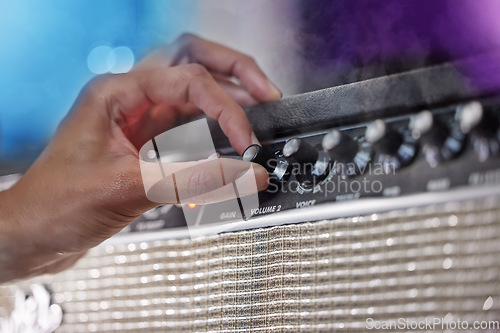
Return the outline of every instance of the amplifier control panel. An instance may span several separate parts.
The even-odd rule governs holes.
[[[269,188],[259,194],[259,207],[246,211],[225,212],[220,204],[205,205],[202,213],[200,207],[192,207],[204,215],[200,223],[211,223],[228,222],[244,218],[249,219],[286,210],[304,208],[326,202],[337,202],[377,197],[395,197],[426,192],[446,191],[460,187],[500,184],[500,98],[490,98],[479,100],[473,100],[395,117],[376,119],[367,122],[323,130],[280,139],[248,147],[241,158],[230,149],[220,151],[221,155],[257,163],[265,167],[270,175]],[[145,231],[153,229],[185,225],[182,212],[178,207],[164,206],[146,214],[129,227],[129,231]]]

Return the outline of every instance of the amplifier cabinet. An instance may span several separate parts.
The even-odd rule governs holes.
[[[382,191],[379,196],[318,196],[314,191],[274,196],[263,194],[260,198],[262,206],[282,205],[284,211],[232,222],[221,227],[218,223],[187,231],[180,208],[165,206],[148,212],[125,230],[91,251],[73,267],[53,276],[44,276],[0,286],[0,328],[21,321],[46,324],[49,317],[62,314],[62,322],[55,332],[363,332],[379,329],[395,331],[500,331],[500,165],[495,136],[487,143],[488,155],[483,159],[477,145],[468,138],[460,157],[438,166],[429,166],[421,146],[410,165],[377,178],[386,189],[399,187],[399,191]],[[454,122],[455,106],[475,100],[486,101],[487,111],[498,120],[498,100],[491,96],[500,86],[490,86],[480,93],[464,86],[454,66],[444,65],[291,97],[282,101],[246,109],[257,133],[268,147],[280,148],[288,137],[299,137],[314,146],[327,128],[338,128],[357,137],[364,132],[365,123],[381,117],[391,117],[387,124],[407,125],[408,115],[429,108],[446,122]],[[232,154],[221,136],[215,143],[223,153]],[[40,285],[48,291],[42,296]]]
[[[328,332],[336,331],[365,332],[371,325],[387,323],[398,324],[395,331],[411,331],[410,325],[431,320],[443,321],[435,329],[440,330],[461,320],[472,327],[474,322],[489,323],[490,332],[497,331],[500,314],[500,194],[470,200],[333,219],[241,231],[191,238],[110,244],[93,249],[71,269],[53,276],[45,276],[0,288],[3,313],[13,309],[15,291],[19,288],[27,292],[32,283],[46,285],[53,292],[52,300],[64,310],[64,320],[57,332]]]

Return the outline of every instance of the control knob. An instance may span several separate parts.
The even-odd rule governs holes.
[[[278,184],[286,180],[290,173],[290,166],[289,162],[284,159],[279,157],[272,153],[267,149],[257,144],[253,144],[247,147],[242,156],[243,161],[253,162],[259,164],[265,168],[269,173],[270,177],[269,181]]]
[[[337,175],[339,175],[343,178],[347,178],[362,173],[369,161],[371,156],[371,150],[369,146],[366,142],[355,140],[346,134],[335,129],[325,134],[322,141],[322,147],[330,156],[333,162],[333,167]]]
[[[397,131],[388,126],[384,121],[379,119],[368,125],[365,134],[366,140],[371,143],[373,148],[378,154],[376,161],[379,163],[385,173],[388,174],[407,165],[415,158],[417,151],[417,143],[415,139],[406,133],[401,131]]]
[[[414,116],[411,120],[409,126],[412,135],[414,139],[419,140],[422,146],[422,150],[426,160],[431,167],[435,167],[441,163],[450,160],[460,154],[464,146],[465,136],[458,126],[454,123],[448,126],[435,117],[430,111],[425,110]]]
[[[485,110],[480,102],[476,101],[472,101],[458,108],[457,113],[457,117],[461,131],[465,134],[470,134],[472,145],[480,161],[484,161],[491,156],[500,153],[500,138],[499,121],[496,117],[486,110]]]
[[[314,187],[327,177],[330,165],[330,158],[325,151],[320,151],[303,140],[298,138],[292,138],[285,143],[283,150],[283,154],[293,165],[294,172],[297,176],[297,179],[303,187],[308,188]]]

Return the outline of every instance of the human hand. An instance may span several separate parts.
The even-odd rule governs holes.
[[[0,282],[63,269],[70,265],[88,249],[100,243],[122,229],[144,212],[158,204],[150,202],[145,194],[139,166],[138,151],[145,142],[168,129],[179,117],[193,115],[201,110],[209,116],[216,119],[238,153],[256,140],[244,112],[236,101],[245,104],[279,98],[280,94],[266,78],[253,60],[240,53],[190,35],[179,38],[173,45],[153,54],[128,74],[104,75],[92,80],[83,90],[72,109],[60,126],[51,143],[18,183],[8,191],[0,192]],[[212,172],[220,173],[220,163],[204,163],[202,168],[197,168],[195,163],[190,163],[177,185],[196,192],[199,187],[208,192],[213,186],[210,182]],[[226,176],[226,183],[234,181],[238,175],[250,167],[248,162],[218,159],[230,171]],[[256,182],[260,190],[267,187],[267,172],[261,166],[253,165]],[[236,77],[241,84],[232,83],[230,77]],[[176,191],[171,186],[165,191]],[[186,60],[198,63],[185,64]]]

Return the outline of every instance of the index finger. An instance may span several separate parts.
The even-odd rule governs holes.
[[[105,107],[109,113],[101,112],[100,117],[106,117],[111,116],[115,122],[120,122],[122,126],[130,126],[153,105],[183,105],[187,103],[191,103],[203,111],[210,117],[216,119],[224,132],[237,152],[241,154],[254,140],[253,131],[243,109],[221,88],[210,74],[203,66],[196,64],[192,64],[168,68],[162,68],[155,70],[132,72],[125,74],[108,76],[92,85],[89,93],[84,103],[90,103],[89,107],[95,109],[95,102],[101,107]],[[83,117],[82,121],[94,121],[87,112]],[[151,133],[151,138],[161,133]],[[195,135],[195,133],[186,133],[186,135]],[[90,125],[95,127],[95,122]]]

